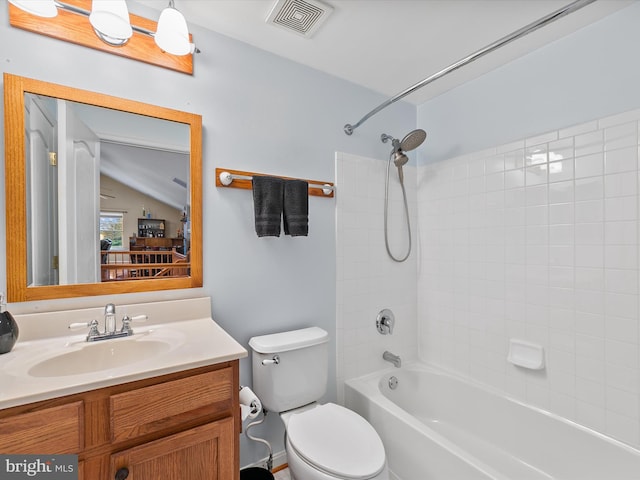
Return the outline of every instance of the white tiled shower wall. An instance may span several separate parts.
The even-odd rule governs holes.
[[[456,371],[497,388],[517,398],[549,410],[639,447],[640,429],[639,227],[638,110],[526,139],[419,168],[418,199],[421,250],[417,294],[421,359]],[[546,351],[547,369],[541,372],[523,370],[506,362],[510,337],[542,344]]]
[[[337,377],[338,397],[342,402],[344,380],[389,367],[389,363],[382,360],[382,354],[386,349],[398,355],[406,362],[417,359],[416,264],[417,252],[416,181],[416,167],[405,166],[406,187],[411,218],[413,251],[407,262],[396,263],[387,256],[384,240],[384,197],[387,159],[374,159],[341,153],[336,153],[336,165],[337,297]],[[396,168],[392,167],[390,184],[389,225],[389,241],[392,252],[398,257],[402,256],[408,245],[403,202]],[[379,335],[375,325],[376,315],[384,308],[389,308],[395,313],[396,325],[392,335]]]

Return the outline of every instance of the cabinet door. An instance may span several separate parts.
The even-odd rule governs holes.
[[[233,418],[228,418],[198,427],[111,455],[111,466],[109,479],[115,479],[118,471],[124,468],[128,469],[130,479],[141,480],[226,480],[235,478],[238,467],[234,453],[234,439]]]

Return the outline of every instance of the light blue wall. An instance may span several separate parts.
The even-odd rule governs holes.
[[[429,132],[429,139],[419,151],[418,162],[425,163],[444,159],[591,120],[640,107],[640,67],[637,61],[640,43],[640,1],[630,6],[549,45],[450,91],[418,107],[418,126]]]
[[[0,57],[2,71],[196,113],[203,116],[204,288],[197,290],[89,298],[9,305],[14,312],[103,305],[109,301],[125,303],[199,295],[211,296],[214,319],[244,346],[253,335],[317,324],[330,332],[332,339],[331,378],[335,378],[335,316],[336,308],[334,199],[310,198],[310,233],[308,238],[257,238],[253,229],[253,205],[250,191],[214,188],[214,169],[219,167],[322,180],[333,181],[336,150],[386,160],[389,148],[378,140],[382,132],[402,134],[416,127],[416,107],[400,102],[367,122],[350,138],[342,132],[343,124],[354,121],[385,100],[383,96],[204,29],[191,28],[201,53],[195,57],[195,75],[189,76],[9,27],[6,3],[0,10]],[[282,449],[283,429],[278,418],[269,418],[266,429],[257,428],[253,433],[267,436],[277,451]],[[267,455],[263,446],[247,443],[242,435],[241,462],[244,466]],[[251,385],[250,361],[241,360],[241,383]],[[156,19],[157,13],[129,2],[132,12]],[[0,253],[0,290],[5,291],[5,255]],[[5,244],[5,222],[0,222],[0,243]],[[335,384],[330,382],[328,398],[335,399]],[[4,193],[0,195],[0,210],[4,212]],[[290,41],[310,41],[292,36]],[[0,171],[4,172],[4,154]]]

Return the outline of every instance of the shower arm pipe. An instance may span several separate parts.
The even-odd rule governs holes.
[[[382,110],[387,107],[417,90],[454,71],[503,46],[563,17],[576,11],[592,3],[597,0],[577,0],[527,25],[467,56],[399,93],[383,103],[365,115],[356,124],[345,124],[344,131],[346,135],[350,135],[367,120]]]

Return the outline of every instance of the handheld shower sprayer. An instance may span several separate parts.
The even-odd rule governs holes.
[[[391,140],[393,149],[391,153],[394,164],[397,168],[400,181],[403,184],[404,177],[402,168],[409,160],[405,153],[405,152],[413,150],[422,144],[426,138],[427,135],[425,131],[417,128],[405,136],[401,141],[387,134],[381,134],[381,142],[386,143]]]
[[[406,135],[401,141],[387,134],[381,134],[381,140],[384,144],[391,140],[392,146],[387,167],[387,174],[385,186],[385,198],[384,221],[385,245],[389,255],[395,262],[402,262],[407,259],[411,251],[411,231],[407,198],[404,183],[403,167],[409,160],[405,152],[413,150],[421,145],[425,140],[427,135],[425,131],[420,129],[416,129]],[[389,172],[392,159],[394,164],[397,168],[400,184],[402,189],[407,223],[408,239],[409,244],[407,252],[405,256],[401,258],[396,258],[390,251],[388,240],[388,230],[387,226],[389,195],[388,196],[389,184]]]

